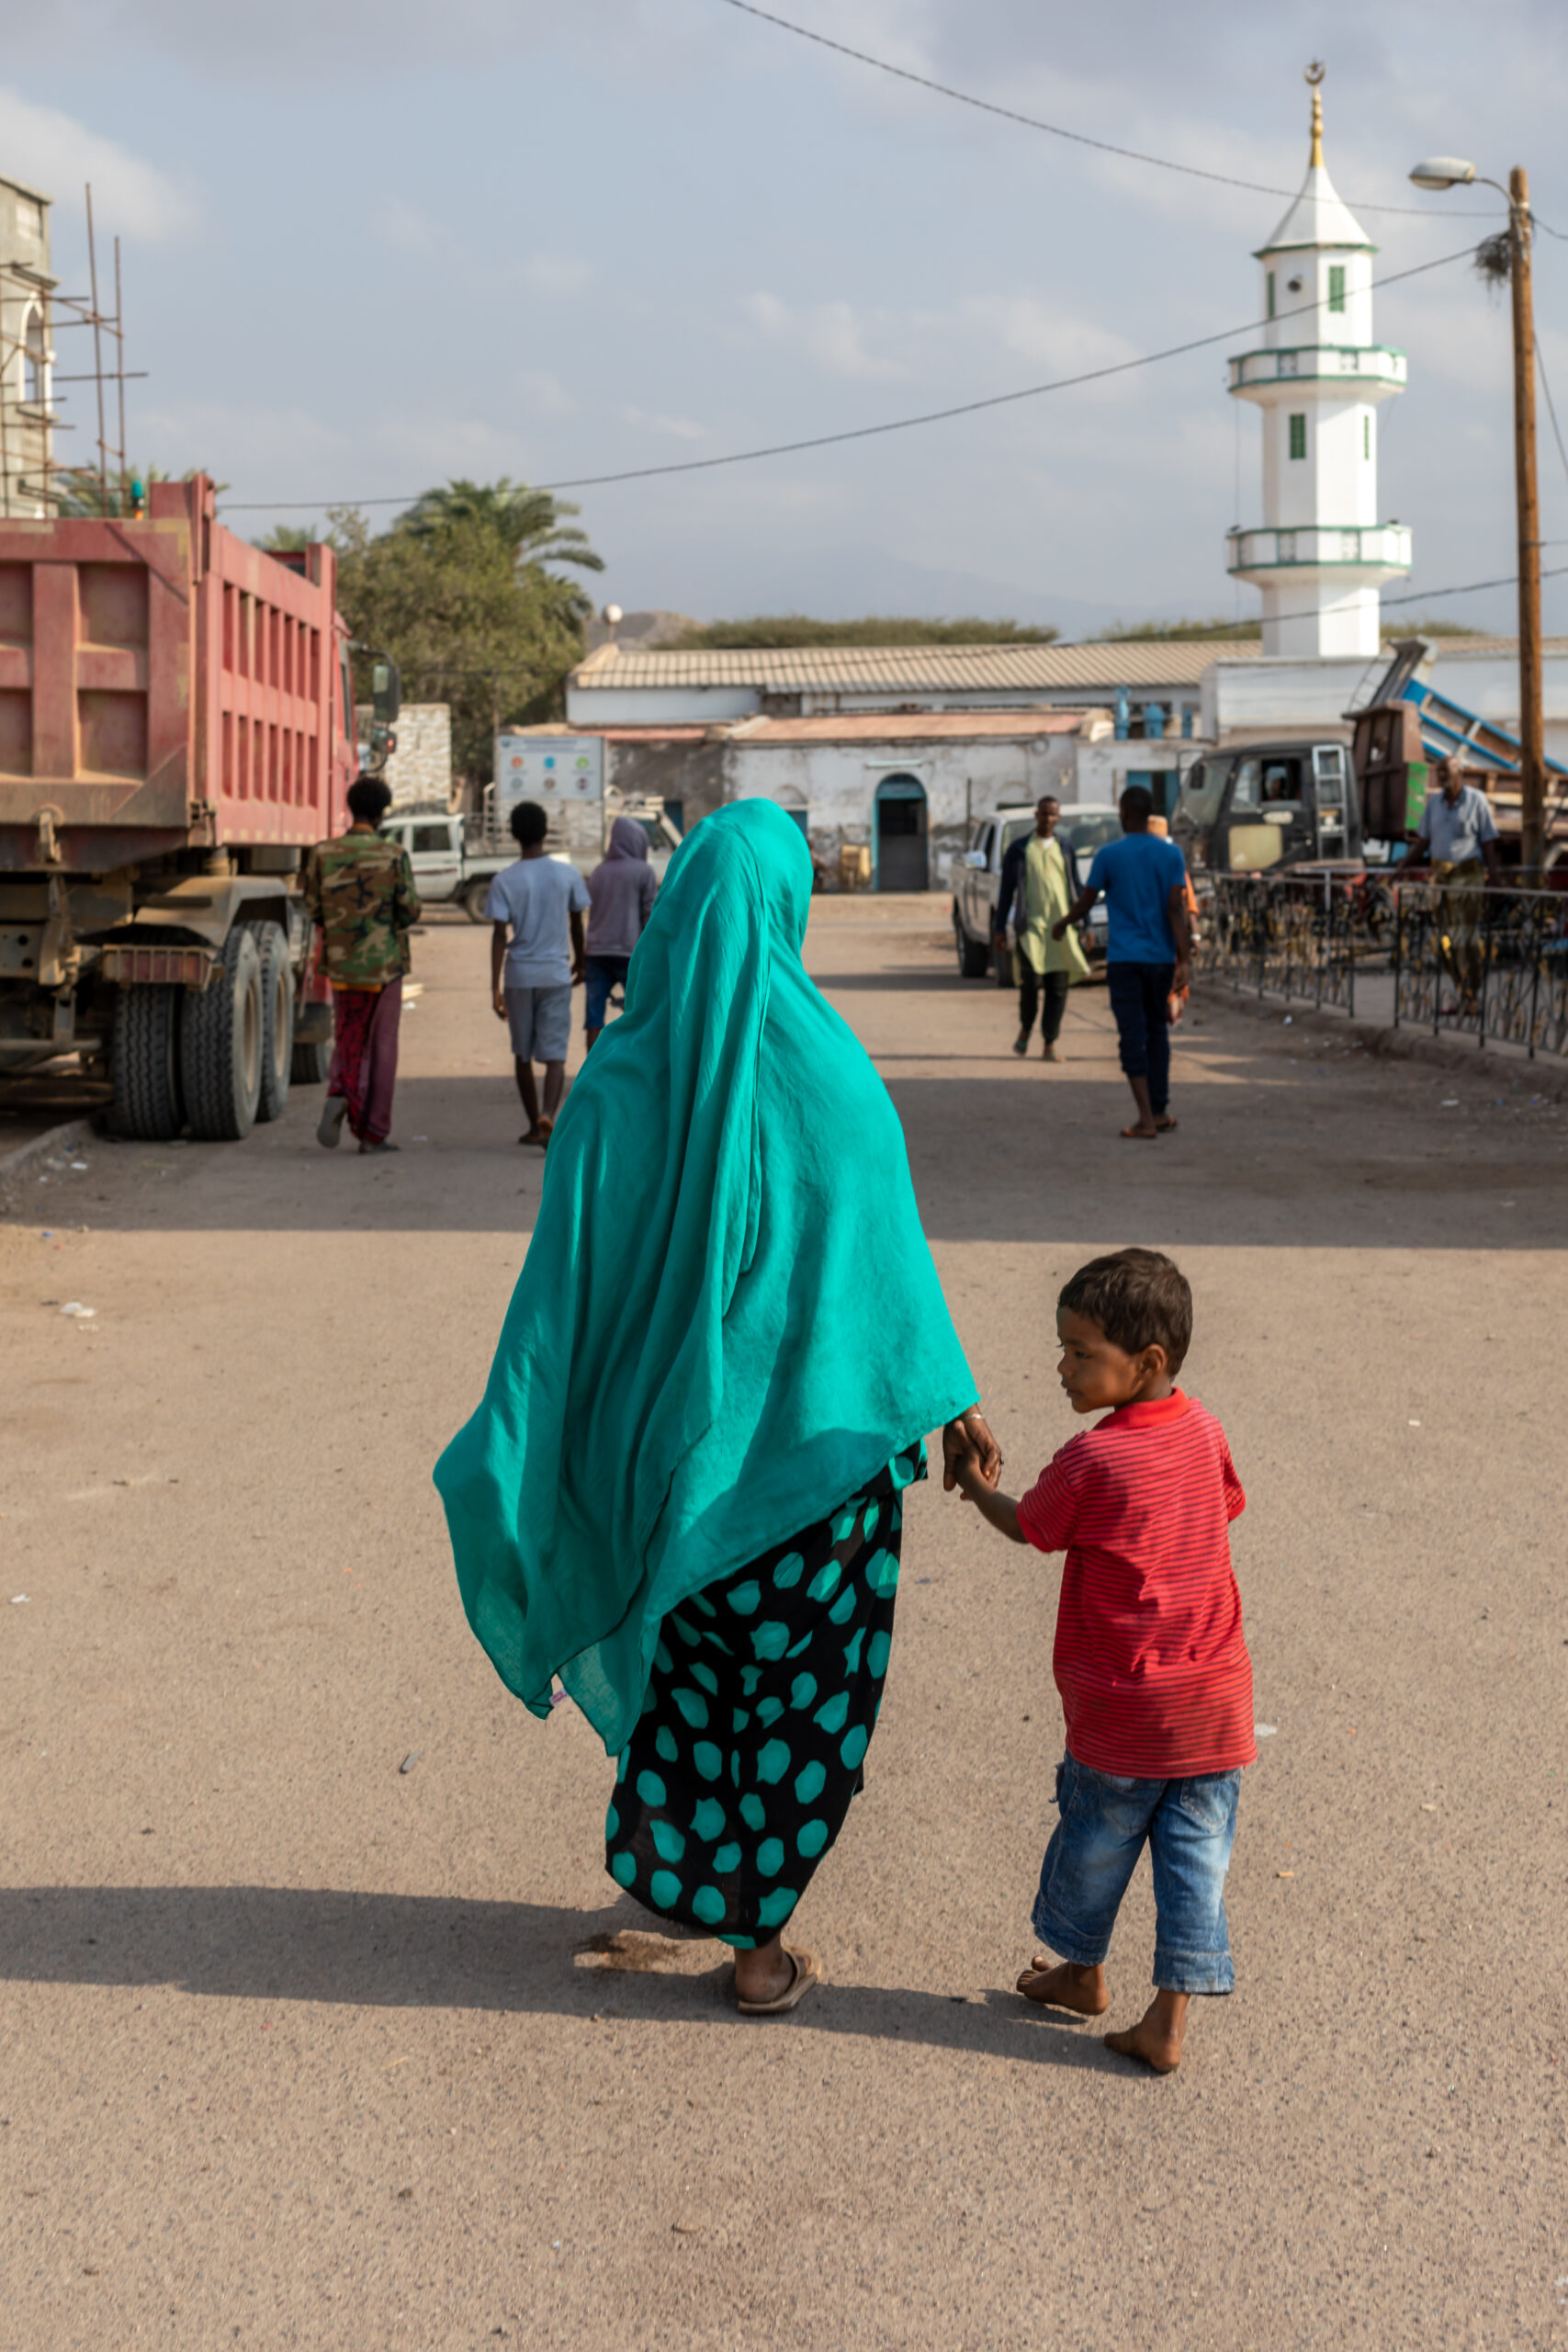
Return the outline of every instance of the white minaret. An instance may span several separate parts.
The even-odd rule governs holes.
[[[1303,190],[1258,257],[1263,272],[1263,347],[1231,357],[1229,391],[1263,410],[1263,526],[1228,533],[1228,571],[1263,592],[1263,653],[1297,657],[1375,656],[1380,647],[1380,582],[1406,573],[1412,561],[1409,528],[1379,519],[1377,492],[1377,405],[1405,388],[1405,356],[1372,340],[1371,265],[1374,248],[1333,187],[1322,158],[1321,66],[1314,64],[1305,76],[1313,85],[1312,153]]]

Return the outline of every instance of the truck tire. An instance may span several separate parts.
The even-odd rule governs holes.
[[[989,952],[984,944],[973,941],[968,935],[955,903],[953,911],[953,923],[959,975],[963,978],[983,978],[989,967]]]
[[[180,1011],[184,990],[173,985],[120,987],[115,1003],[110,1053],[111,1117],[114,1130],[123,1137],[165,1142],[179,1137],[184,1123],[180,1080]]]
[[[487,912],[491,886],[491,877],[481,876],[469,881],[462,891],[462,903],[469,921],[479,925],[488,921]]]
[[[294,1085],[312,1085],[324,1083],[330,1073],[333,1047],[330,1042],[310,1041],[303,1042],[296,1041],[292,1048],[290,1071],[291,1080]]]
[[[193,1136],[201,1140],[241,1140],[255,1122],[262,1080],[264,1021],[261,988],[261,961],[254,928],[241,923],[231,930],[224,944],[217,975],[205,991],[189,999],[181,1022],[181,1070],[186,1108]]]
[[[261,1082],[256,1114],[258,1122],[279,1119],[287,1105],[291,1078],[295,1011],[294,984],[286,933],[276,922],[265,922],[254,927],[261,967],[260,987],[263,1019]]]

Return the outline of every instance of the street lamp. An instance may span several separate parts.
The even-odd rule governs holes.
[[[1439,155],[1419,163],[1408,175],[1416,187],[1436,191],[1476,184],[1495,187],[1509,202],[1507,240],[1512,303],[1521,722],[1521,868],[1527,876],[1540,867],[1544,851],[1544,760],[1541,670],[1540,533],[1537,481],[1530,212],[1528,176],[1522,166],[1512,169],[1507,187],[1478,174],[1472,162]]]

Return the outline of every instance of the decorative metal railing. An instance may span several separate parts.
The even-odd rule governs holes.
[[[1261,995],[1334,1007],[1354,1016],[1358,978],[1391,979],[1393,1023],[1474,1035],[1479,1046],[1492,1040],[1545,1053],[1568,1054],[1568,892],[1449,887],[1434,882],[1391,883],[1371,876],[1216,876],[1205,894],[1197,967]],[[1388,1004],[1387,988],[1374,991]]]
[[[1367,949],[1367,920],[1358,904],[1359,888],[1339,877],[1217,876],[1201,909],[1198,969],[1230,978],[1238,989],[1333,1006],[1354,1014],[1357,954]]]

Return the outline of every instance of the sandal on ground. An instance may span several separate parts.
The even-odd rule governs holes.
[[[791,1983],[782,1994],[770,2002],[758,2003],[738,1998],[737,2005],[739,2013],[746,2016],[768,2016],[784,2014],[793,2010],[809,1989],[822,1981],[821,1962],[814,1953],[785,1947],[784,1951],[792,1965],[794,1973]]]
[[[1177,1129],[1179,1123],[1175,1116],[1167,1115],[1156,1117],[1155,1124],[1157,1131],[1161,1133],[1168,1133]]]
[[[1011,1049],[1016,1056],[1022,1057],[1027,1053],[1029,1042],[1029,1033],[1021,1032],[1014,1042]]]
[[[1143,1130],[1133,1126],[1120,1131],[1122,1139],[1138,1140],[1157,1140],[1157,1133],[1154,1130]]]
[[[361,1156],[377,1156],[399,1151],[401,1148],[394,1142],[384,1139],[378,1142],[362,1141],[358,1148]]]
[[[1066,1057],[1057,1049],[1053,1041],[1043,1047],[1042,1059],[1047,1062],[1056,1064],[1065,1063]]]

